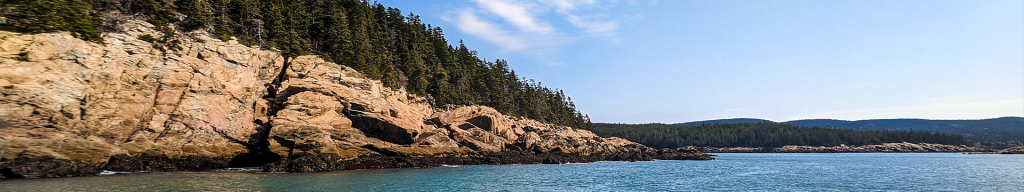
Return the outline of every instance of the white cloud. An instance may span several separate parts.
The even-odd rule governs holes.
[[[477,5],[501,17],[508,22],[516,26],[522,30],[535,33],[544,34],[552,33],[554,29],[548,24],[535,18],[534,14],[527,10],[527,7],[523,3],[504,0],[475,0]]]
[[[508,34],[504,29],[489,22],[481,19],[471,10],[465,10],[457,14],[456,18],[446,18],[449,22],[454,23],[459,30],[463,32],[477,37],[501,47],[506,51],[516,51],[521,50],[527,47],[525,43],[521,38]]]
[[[619,27],[619,20],[610,19],[605,13],[612,4],[617,4],[618,0],[472,0],[472,4],[467,7],[461,7],[459,11],[452,11],[443,16],[444,20],[454,25],[462,32],[481,39],[508,52],[516,52],[528,55],[542,62],[557,65],[564,62],[556,60],[558,52],[563,45],[589,38],[601,38],[613,43],[623,41],[615,34]]]
[[[546,3],[555,7],[557,12],[561,12],[568,11],[574,9],[579,5],[592,5],[597,4],[597,0],[553,0],[543,1],[543,0],[540,2]]]
[[[579,17],[575,15],[566,13],[565,15],[567,20],[572,24],[584,30],[586,33],[598,35],[611,35],[610,33],[618,28],[618,23],[614,22],[606,21],[586,20]]]
[[[574,12],[577,8],[598,6],[598,2],[595,0],[549,0],[547,1],[541,1],[541,2],[553,7],[554,7],[556,12],[563,16],[565,20],[578,28],[582,29],[586,33],[592,35],[601,35],[606,36],[613,35],[612,32],[618,28],[618,24],[616,21],[599,19],[598,14],[587,16],[582,16],[579,14]]]

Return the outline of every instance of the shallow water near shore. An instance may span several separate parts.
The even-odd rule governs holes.
[[[971,154],[953,153],[844,153],[822,154],[781,154],[751,153],[747,154],[719,154],[716,161],[601,162],[582,164],[545,165],[469,165],[420,168],[345,171],[316,173],[262,173],[236,169],[204,172],[138,173],[91,177],[14,180],[0,182],[0,191],[248,191],[504,191],[686,191],[729,190],[834,191],[865,190],[930,191],[1024,191],[1024,155]]]

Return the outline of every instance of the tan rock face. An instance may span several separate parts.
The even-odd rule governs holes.
[[[49,157],[103,164],[113,154],[149,154],[176,157],[195,155],[210,157],[232,156],[245,150],[244,144],[255,131],[254,119],[264,116],[259,109],[267,74],[273,71],[274,64],[283,60],[276,52],[254,49],[235,43],[222,42],[203,36],[186,40],[180,53],[159,53],[148,43],[134,38],[139,34],[155,34],[144,21],[120,25],[128,32],[105,34],[107,46],[84,42],[65,33],[29,35],[0,32],[0,77],[6,84],[0,87],[0,118],[8,124],[0,135],[5,160],[20,157]],[[64,147],[69,142],[82,147]]]
[[[1002,154],[1024,154],[1024,147],[1018,146],[1019,147],[1015,147],[997,151],[997,153]]]
[[[650,149],[622,139],[602,139],[590,132],[519,118],[507,117],[488,107],[468,106],[445,111],[435,111],[424,98],[385,87],[378,81],[365,78],[353,69],[310,56],[285,59],[278,52],[241,45],[234,41],[224,42],[201,33],[187,33],[181,36],[183,51],[162,52],[135,37],[144,34],[161,35],[146,22],[129,21],[118,26],[125,32],[104,34],[106,45],[84,42],[65,33],[51,33],[31,35],[0,31],[0,172],[36,177],[84,175],[103,169],[148,170],[186,170],[180,167],[221,167],[251,157],[243,154],[283,157],[287,160],[322,155],[348,160],[368,155],[403,156],[447,156],[453,154],[490,154],[507,151],[549,152],[599,154]],[[70,172],[53,173],[35,166],[42,159],[65,164],[72,163],[96,168]],[[167,160],[159,166],[135,163],[138,158]]]
[[[518,135],[523,133],[517,133],[512,130],[512,124],[511,120],[507,118],[492,108],[481,106],[458,107],[452,110],[433,114],[430,118],[430,122],[438,126],[454,125],[461,129],[467,130],[473,128],[479,128],[492,134],[502,137],[506,140],[513,140],[517,139]]]

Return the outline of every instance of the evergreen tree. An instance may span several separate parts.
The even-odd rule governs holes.
[[[451,105],[487,105],[505,114],[522,116],[546,122],[586,129],[591,127],[589,118],[579,112],[563,91],[544,87],[538,82],[517,76],[505,60],[486,61],[460,41],[455,47],[446,40],[442,29],[424,23],[414,14],[405,15],[398,9],[386,7],[380,4],[356,0],[0,0],[3,4],[0,15],[9,19],[0,29],[32,33],[58,31],[70,31],[77,36],[88,40],[101,41],[99,34],[102,21],[98,12],[115,11],[131,14],[142,14],[165,35],[153,41],[164,50],[180,49],[177,30],[189,31],[198,30],[208,32],[223,40],[236,39],[241,43],[280,50],[285,57],[314,54],[339,64],[349,66],[370,78],[381,80],[387,88],[405,88],[410,93],[428,97],[436,108]]]

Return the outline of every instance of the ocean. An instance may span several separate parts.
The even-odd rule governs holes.
[[[748,154],[718,154],[718,160],[705,161],[600,162],[581,164],[542,165],[456,165],[440,167],[345,171],[314,173],[266,173],[245,169],[233,169],[201,172],[139,173],[122,173],[106,172],[107,176],[43,179],[31,179],[0,181],[0,191],[1024,191],[1024,155],[971,154],[951,153],[810,153],[788,154],[752,153]]]

